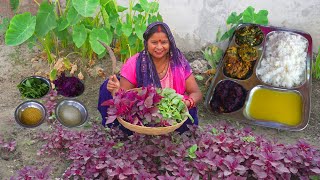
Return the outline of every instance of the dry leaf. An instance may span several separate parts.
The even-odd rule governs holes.
[[[85,79],[84,78],[83,74],[81,72],[78,74],[78,78],[81,80]]]
[[[97,67],[96,70],[96,71],[98,75],[99,76],[105,79],[106,78],[106,74],[105,74],[103,69],[101,67]]]
[[[94,60],[90,60],[88,64],[90,68],[91,67],[95,64],[95,61]]]
[[[75,72],[76,70],[77,72],[77,65],[75,64],[71,66],[71,70],[70,73],[72,76]]]
[[[64,67],[63,58],[59,58],[57,62],[55,63],[54,68],[55,69],[59,72],[62,73],[60,72],[64,72],[65,68]]]

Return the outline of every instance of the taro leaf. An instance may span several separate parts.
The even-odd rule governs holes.
[[[244,10],[243,15],[243,22],[246,23],[250,23],[254,22],[254,11],[255,9],[253,7],[249,6],[248,8]]]
[[[39,10],[37,14],[36,21],[37,21],[36,26],[36,34],[42,37],[44,37],[49,31],[53,29],[57,26],[56,17],[54,11],[54,4],[50,5],[49,3],[45,2],[41,4]]]
[[[50,73],[50,77],[49,77],[51,81],[55,80],[57,76],[57,69],[52,69]]]
[[[140,40],[143,40],[143,34],[147,27],[145,24],[139,24],[141,25],[136,25],[135,28],[136,34]]]
[[[69,25],[69,24],[68,20],[64,17],[60,18],[58,21],[58,25],[57,29],[58,31],[62,31],[66,29]]]
[[[149,16],[148,20],[148,24],[150,24],[154,22],[158,21],[157,16]]]
[[[121,49],[120,52],[121,55],[125,55],[129,54],[129,50],[127,49]]]
[[[71,26],[76,24],[80,21],[81,17],[81,15],[77,12],[73,6],[71,6],[69,10],[67,15],[67,19],[68,21]]]
[[[123,24],[122,28],[122,32],[123,32],[125,36],[129,37],[133,30],[132,25],[129,21],[128,23],[124,24]]]
[[[128,37],[128,41],[130,46],[134,46],[136,43],[138,39],[138,37],[136,35],[132,34]]]
[[[140,12],[143,12],[144,11],[140,4],[138,2],[132,9],[132,10]]]
[[[117,36],[121,36],[122,34],[122,26],[124,26],[120,23],[119,22],[116,26],[115,31]]]
[[[163,19],[159,12],[158,11],[157,17],[158,21],[163,22]]]
[[[149,6],[149,4],[147,0],[139,0],[140,2],[140,4],[142,8],[145,12],[148,12]]]
[[[118,5],[117,7],[117,11],[120,12],[122,12],[128,9],[128,8],[121,6]]]
[[[6,45],[10,45],[13,46],[18,45],[24,42],[28,39],[34,34],[36,23],[36,17],[32,16],[30,12],[28,12],[14,16],[10,22],[9,28],[6,33],[5,40]]]
[[[242,18],[242,14],[241,12],[238,16],[236,12],[232,12],[230,16],[229,16],[227,20],[227,24],[238,24],[240,19]]]
[[[82,24],[80,25],[76,25],[73,30],[73,35],[72,33],[73,40],[76,46],[79,48],[84,44],[87,38],[87,34],[85,26]]]
[[[159,4],[156,2],[152,2],[150,3],[146,0],[140,0],[140,2],[141,6],[144,11],[149,13],[153,13],[157,12],[159,8]]]
[[[108,29],[110,29],[111,26],[109,20],[109,16],[105,9],[103,7],[102,10],[101,10],[104,23],[104,27]]]
[[[69,33],[68,29],[62,30],[63,31],[58,31],[56,28],[54,31],[59,40],[64,41],[68,41],[70,40],[71,42],[71,37]]]
[[[111,1],[109,0],[100,0],[100,3],[103,7],[107,5],[105,4],[107,4]]]
[[[233,34],[236,28],[237,27],[234,27],[232,28],[223,34],[220,40],[221,41],[223,41],[231,37]]]
[[[106,49],[100,44],[98,40],[102,41],[103,42],[108,45],[109,44],[111,43],[112,39],[112,33],[109,31],[105,31],[105,30],[101,28],[99,29],[93,28],[91,32],[90,33],[89,37],[89,41],[93,50],[93,51],[99,55],[103,53]]]
[[[118,24],[121,24],[119,23],[118,22],[119,15],[117,14],[111,14],[110,16],[109,14],[109,19],[110,25],[114,28],[116,28]]]
[[[74,7],[77,11],[80,14],[85,17],[93,17],[96,10],[99,5],[99,0],[72,0],[72,3]]]
[[[255,23],[263,25],[268,25],[268,16],[267,18],[268,14],[268,11],[266,10],[261,10],[257,13],[259,14],[255,14]]]
[[[101,59],[106,55],[107,51],[102,52],[104,53],[98,55],[98,59]]]
[[[114,1],[107,0],[109,1],[106,3],[104,3],[104,5],[106,12],[108,12],[109,15],[113,15],[118,14],[116,7],[117,7]]]
[[[154,13],[158,12],[159,8],[159,3],[155,2],[151,2],[149,7],[150,7],[149,11],[150,13]]]

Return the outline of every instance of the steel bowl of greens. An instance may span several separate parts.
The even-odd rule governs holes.
[[[38,99],[43,97],[48,94],[51,88],[51,84],[49,80],[43,77],[39,76],[29,76],[31,77],[27,77],[20,82],[17,86],[21,95],[23,98],[34,99]]]
[[[46,117],[46,110],[44,106],[40,103],[36,101],[25,101],[18,106],[15,111],[15,119],[18,124],[23,127],[29,128],[33,128],[38,126],[42,124],[44,121]]]
[[[64,126],[69,128],[78,127],[82,125],[86,122],[88,117],[88,113],[86,107],[79,101],[71,99],[65,99],[63,100],[57,104],[55,111],[56,116],[59,122]]]

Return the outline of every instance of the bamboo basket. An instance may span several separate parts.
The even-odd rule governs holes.
[[[117,117],[118,121],[126,128],[132,131],[140,134],[151,135],[162,135],[167,134],[174,131],[184,124],[184,122],[188,119],[187,115],[184,120],[177,124],[171,126],[161,127],[151,127],[135,125],[125,121],[123,118],[119,117]],[[127,91],[139,91],[142,89],[140,88],[134,88]],[[186,111],[188,111],[187,107],[185,106]]]
[[[182,122],[181,122],[177,124],[171,126],[163,127],[154,127],[140,126],[132,124],[128,122],[127,122],[120,117],[117,117],[118,121],[126,128],[132,131],[140,134],[151,135],[162,135],[167,134],[174,131],[180,127],[188,118],[187,116]]]

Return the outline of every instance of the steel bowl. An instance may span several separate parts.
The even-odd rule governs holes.
[[[18,106],[15,111],[15,119],[18,124],[23,127],[28,128],[33,128],[38,126],[42,124],[44,121],[46,117],[46,112],[47,114],[45,107],[40,103],[36,101],[25,101]],[[23,122],[21,118],[22,112],[27,108],[28,108],[31,107],[39,109],[41,113],[42,117],[40,121],[36,124],[32,125],[29,125]]]
[[[58,120],[63,126],[70,128],[82,126],[87,120],[88,118],[88,112],[85,106],[79,101],[72,99],[64,99],[58,103],[55,109],[55,113]],[[80,121],[77,119],[68,118],[68,120],[66,120],[66,118],[62,116],[62,111],[67,108],[71,108],[76,108],[80,113]],[[69,124],[68,122],[66,121],[69,121]],[[71,107],[68,107],[69,106]]]
[[[34,98],[32,97],[27,97],[25,98],[32,99],[39,99],[47,95],[50,91],[52,87],[51,86],[50,80],[48,80],[48,79],[41,76],[31,76],[24,78],[19,84],[19,85],[30,79],[39,79],[49,87],[47,92],[42,95],[42,96]],[[22,96],[22,93],[19,88],[19,92],[21,93]]]

